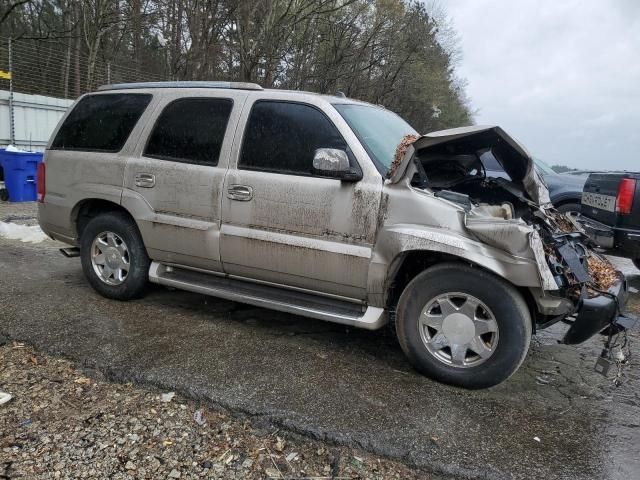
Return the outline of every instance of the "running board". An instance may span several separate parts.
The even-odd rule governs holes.
[[[68,258],[72,258],[79,257],[80,255],[80,249],[77,247],[69,247],[65,248],[60,248],[59,250],[64,256]]]
[[[292,290],[235,279],[227,276],[220,276],[152,262],[149,273],[149,280],[154,283],[170,287],[225,299],[326,321],[372,330],[382,327],[387,321],[387,316],[382,308],[360,305],[345,301]]]

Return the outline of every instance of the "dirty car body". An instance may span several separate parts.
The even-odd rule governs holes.
[[[53,133],[39,177],[39,221],[45,233],[72,246],[65,253],[80,256],[87,281],[105,297],[123,300],[143,295],[146,281],[310,317],[373,330],[393,319],[403,351],[418,370],[443,382],[476,389],[497,384],[515,372],[525,357],[532,331],[569,318],[573,322],[563,342],[577,343],[604,329],[617,329],[627,289],[623,276],[591,251],[581,229],[552,210],[548,192],[525,149],[498,127],[469,127],[420,136],[400,117],[382,108],[343,97],[264,89],[256,85],[217,82],[110,85],[80,99]],[[493,154],[512,179],[486,179],[479,155]],[[605,273],[594,277],[594,261]],[[114,123],[107,133],[100,122]]]

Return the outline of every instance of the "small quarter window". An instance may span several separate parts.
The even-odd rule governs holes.
[[[231,99],[209,98],[187,98],[174,101],[165,108],[159,117],[150,136],[144,155],[155,158],[214,166],[218,164],[219,157],[233,103]]]
[[[68,115],[52,143],[51,149],[113,152],[117,152],[121,150],[134,127],[152,98],[151,94],[99,94],[83,97]]]
[[[489,171],[498,172],[504,172],[503,168],[490,150],[488,150],[480,154],[480,159],[484,166],[485,170]]]
[[[245,131],[239,165],[241,169],[260,170],[278,173],[304,175],[311,175],[315,150],[319,148],[333,148],[347,150],[347,144],[337,129],[321,111],[309,105],[278,101],[258,101],[253,105]]]

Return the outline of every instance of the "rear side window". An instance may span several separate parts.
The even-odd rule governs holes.
[[[315,150],[319,148],[334,148],[347,150],[347,145],[337,129],[322,112],[308,105],[275,101],[258,101],[253,105],[246,129],[239,164],[239,168],[302,175],[311,175]]]
[[[124,145],[132,130],[152,98],[151,94],[100,94],[85,97],[75,106],[65,120],[52,143],[52,149],[115,152],[120,151]]]
[[[174,101],[165,108],[159,117],[149,138],[144,154],[146,156],[168,160],[217,166],[221,148],[225,135],[227,125],[233,104],[232,100],[215,98],[186,98]]]

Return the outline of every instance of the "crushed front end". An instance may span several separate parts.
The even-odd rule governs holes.
[[[537,302],[536,329],[542,329],[561,321],[569,323],[570,327],[561,341],[566,344],[579,344],[600,332],[608,337],[605,350],[608,356],[616,336],[632,326],[636,319],[624,312],[629,289],[623,274],[615,269],[609,260],[595,251],[594,245],[581,227],[568,217],[557,212],[551,204],[546,186],[525,149],[498,127],[466,127],[426,135],[421,137],[407,137],[399,146],[389,177],[392,182],[403,176],[411,178],[411,186],[433,192],[436,197],[464,209],[464,228],[480,241],[519,258],[534,258],[538,269],[540,287]],[[487,159],[504,167],[503,177],[487,177],[484,164]],[[544,301],[549,308],[542,308]]]
[[[547,212],[538,226],[545,249],[546,260],[558,288],[548,293],[570,299],[574,307],[574,311],[560,318],[571,325],[561,341],[566,344],[578,344],[601,332],[607,335],[615,334],[632,326],[636,319],[624,312],[629,290],[625,277],[606,258],[595,251],[593,243],[580,228],[565,216],[555,212]]]

